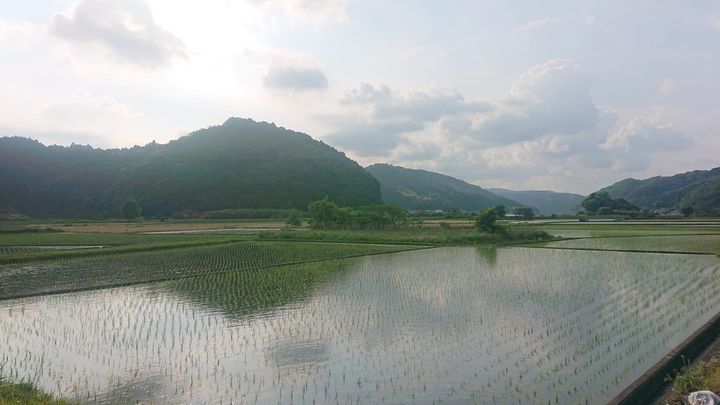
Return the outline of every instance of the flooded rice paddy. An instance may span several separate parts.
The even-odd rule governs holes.
[[[712,235],[686,235],[664,236],[635,236],[577,239],[560,241],[547,243],[545,246],[550,247],[579,249],[588,249],[630,251],[651,251],[714,254],[720,246],[720,235],[716,234]]]
[[[720,303],[720,271],[717,257],[684,255],[508,248],[450,247],[261,269],[237,271],[127,287],[0,301],[0,362],[4,376],[35,381],[41,389],[82,402],[223,403],[301,404],[412,403],[605,403],[715,314]]]

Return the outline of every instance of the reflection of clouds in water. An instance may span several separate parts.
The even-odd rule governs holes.
[[[278,340],[266,349],[266,356],[270,359],[272,364],[282,367],[285,366],[306,366],[315,363],[322,363],[328,361],[330,357],[330,349],[328,345],[320,341],[306,341]]]
[[[13,308],[0,301],[0,341],[7,343],[0,354],[19,359],[10,366],[32,375],[38,360],[25,356],[25,351],[47,352],[46,370],[38,385],[52,392],[68,392],[90,380],[85,392],[123,396],[129,386],[133,401],[160,403],[213,403],[242,398],[248,403],[353,403],[357,402],[422,403],[486,403],[502,398],[516,402],[539,403],[607,397],[648,367],[642,361],[655,361],[666,352],[662,335],[667,329],[674,340],[691,328],[663,321],[688,314],[687,306],[703,309],[690,321],[701,322],[717,307],[720,297],[712,294],[720,273],[703,270],[717,263],[717,258],[586,252],[517,248],[483,249],[471,247],[453,247],[302,266],[291,266],[144,286],[18,300]],[[688,295],[683,306],[665,299],[680,289],[693,290],[698,282],[705,286],[700,296]],[[632,344],[635,330],[642,332],[642,351]],[[574,387],[584,387],[579,397],[563,395]],[[656,296],[656,306],[641,306],[648,295]],[[135,369],[140,370],[134,384],[128,384]],[[109,383],[107,375],[122,376]]]

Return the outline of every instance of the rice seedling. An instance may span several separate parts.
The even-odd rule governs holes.
[[[561,248],[582,249],[649,251],[703,253],[711,254],[715,252],[720,243],[720,235],[676,235],[674,236],[646,236],[611,238],[596,238],[565,240],[548,243],[544,246]]]
[[[213,273],[224,272],[302,262],[406,250],[410,247],[384,245],[334,244],[330,243],[254,242],[247,241],[205,245],[196,245],[184,248],[156,250],[133,253],[111,253],[98,257],[76,258],[26,264],[0,266],[0,299],[43,294],[64,292],[142,283]]]
[[[487,248],[443,248],[241,271],[214,272],[194,277],[136,286],[0,301],[0,363],[7,364],[0,374],[11,380],[34,377],[43,390],[83,402],[111,403],[119,397],[130,402],[273,403],[604,403],[717,312],[720,271],[715,256],[652,255],[631,253],[502,248],[490,253]],[[240,251],[251,260],[272,261],[274,257],[308,258],[313,253],[297,251],[291,243],[278,251],[259,246],[235,246],[223,256],[226,246],[192,263],[194,255],[166,259],[173,263],[188,263],[188,268],[236,268]],[[161,258],[145,259],[154,266],[164,266]]]

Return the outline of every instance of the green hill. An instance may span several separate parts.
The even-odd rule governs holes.
[[[540,214],[574,214],[581,210],[580,204],[585,197],[579,194],[548,191],[539,191],[531,190],[519,191],[496,188],[489,188],[488,190],[496,194],[516,201],[523,204],[537,209]]]
[[[102,150],[86,146],[45,146],[34,140],[16,137],[0,137],[0,208],[33,216],[76,217],[117,216],[122,202],[130,198],[137,200],[146,216],[168,215],[186,209],[201,211],[231,208],[306,208],[308,203],[326,196],[340,205],[351,206],[382,203],[378,182],[355,162],[333,148],[304,134],[288,130],[269,123],[259,123],[248,119],[230,118],[222,125],[196,131],[167,144],[152,143],[127,149]]]
[[[657,176],[645,180],[625,179],[601,190],[609,193],[612,198],[623,198],[634,204],[644,208],[653,209],[677,209],[689,207],[693,208],[695,212],[708,214],[720,212],[720,167],[709,170],[698,170],[667,177]]]
[[[508,207],[520,207],[525,205],[513,200],[499,196],[480,187],[446,175],[423,170],[407,169],[402,167],[385,164],[375,164],[366,168],[380,183],[382,197],[386,203],[397,205],[409,210],[420,209],[440,209],[455,208],[466,211],[477,211],[490,207],[501,205]]]

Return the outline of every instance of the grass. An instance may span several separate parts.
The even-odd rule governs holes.
[[[668,377],[673,380],[672,391],[666,396],[664,404],[675,405],[685,404],[688,396],[691,392],[703,390],[709,390],[716,393],[720,392],[720,353],[716,353],[714,357],[707,361],[702,361],[694,365],[687,363],[677,373],[674,378]]]
[[[544,240],[549,240],[553,237],[544,231],[532,229],[514,229],[504,234],[497,234],[481,233],[471,229],[449,228],[445,229],[435,228],[408,228],[393,230],[336,230],[298,231],[285,230],[278,232],[267,232],[259,234],[261,240],[327,241],[338,242],[367,243],[380,243],[441,246],[452,245],[468,245],[491,244],[491,245]]]
[[[39,390],[31,383],[26,382],[18,383],[12,383],[5,381],[0,375],[0,405],[22,404],[33,405],[68,405],[71,403],[64,399],[56,399],[49,395]]]

